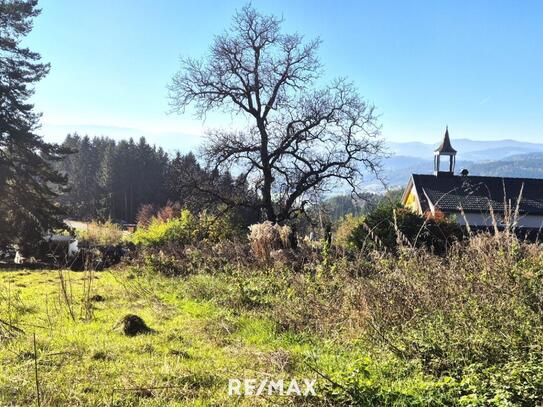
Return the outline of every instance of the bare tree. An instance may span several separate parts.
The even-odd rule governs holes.
[[[198,117],[203,118],[209,111],[218,110],[246,116],[248,125],[243,131],[214,130],[207,133],[207,142],[203,148],[203,156],[208,165],[219,170],[234,168],[240,172],[239,181],[253,184],[260,198],[257,203],[265,212],[268,220],[280,222],[288,219],[303,211],[311,196],[327,191],[344,182],[357,192],[364,171],[377,172],[383,147],[373,106],[365,102],[358,94],[353,85],[344,79],[338,79],[320,90],[314,85],[323,72],[317,54],[320,39],[305,42],[300,34],[284,34],[280,32],[281,20],[273,16],[264,16],[248,5],[234,15],[232,27],[214,39],[208,56],[203,59],[184,58],[180,71],[174,76],[169,88],[172,111],[183,113],[188,105],[194,106]]]

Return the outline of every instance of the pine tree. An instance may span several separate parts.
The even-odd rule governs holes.
[[[54,200],[67,182],[65,177],[52,167],[51,163],[61,159],[68,151],[55,144],[46,143],[36,132],[39,125],[40,114],[35,113],[29,99],[33,93],[33,84],[42,79],[49,71],[49,64],[41,63],[39,54],[21,46],[21,41],[32,30],[32,20],[41,12],[37,7],[37,0],[0,0],[0,244],[15,243],[20,245],[23,249],[32,245],[46,233],[56,228],[63,228],[62,209]]]
[[[98,180],[100,188],[100,206],[98,214],[101,219],[113,219],[113,188],[115,176],[114,169],[114,163],[116,159],[116,151],[115,153],[116,143],[112,140],[106,139],[106,142],[101,161],[98,176]]]

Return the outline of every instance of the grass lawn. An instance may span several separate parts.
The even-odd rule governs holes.
[[[318,378],[303,361],[312,355],[320,359],[350,358],[348,353],[339,356],[335,347],[313,341],[309,338],[276,332],[273,324],[264,318],[221,308],[211,301],[199,300],[186,294],[186,280],[156,276],[148,277],[137,275],[125,268],[92,274],[63,271],[0,271],[0,319],[24,330],[10,338],[5,330],[0,343],[0,405],[31,405],[37,403],[33,334],[36,336],[38,377],[41,405],[154,405],[245,405],[312,404],[317,400],[287,397],[237,397],[227,395],[228,378]],[[116,324],[128,313],[140,315],[155,332],[128,338]],[[85,301],[95,295],[103,296],[103,301]]]

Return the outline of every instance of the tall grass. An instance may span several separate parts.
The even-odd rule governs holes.
[[[290,237],[292,233],[292,229],[286,225],[282,226],[268,221],[261,223],[252,225],[248,228],[250,232],[248,237],[253,253],[258,260],[269,262],[271,258],[271,255],[274,250],[287,249],[291,247]]]
[[[543,255],[540,245],[519,240],[509,229],[490,233],[473,235],[467,240],[451,244],[446,253],[437,255],[424,248],[416,248],[398,238],[399,251],[395,254],[382,251],[360,252],[346,256],[343,250],[331,250],[327,258],[313,259],[300,270],[284,264],[238,268],[235,273],[216,277],[217,283],[195,278],[192,291],[196,297],[208,298],[237,312],[265,314],[282,331],[341,343],[367,355],[370,361],[353,360],[353,366],[317,363],[312,366],[329,379],[325,397],[333,404],[390,405],[537,405],[536,401],[543,402],[543,387],[536,381],[543,377],[543,274]],[[391,389],[393,381],[403,375],[409,379],[404,389]],[[435,383],[435,387],[417,388],[420,378]],[[325,261],[333,265],[320,272],[320,263]]]
[[[102,222],[93,221],[93,222],[88,223],[86,229],[76,231],[76,235],[80,242],[93,246],[100,245],[115,245],[121,243],[124,233],[120,226],[110,221]]]

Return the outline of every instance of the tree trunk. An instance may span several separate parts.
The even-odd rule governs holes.
[[[258,119],[258,126],[261,137],[261,150],[260,150],[262,166],[263,178],[262,197],[267,219],[272,222],[276,222],[276,215],[273,206],[272,196],[271,192],[272,188],[273,178],[269,160],[268,147],[268,135],[262,119]]]

